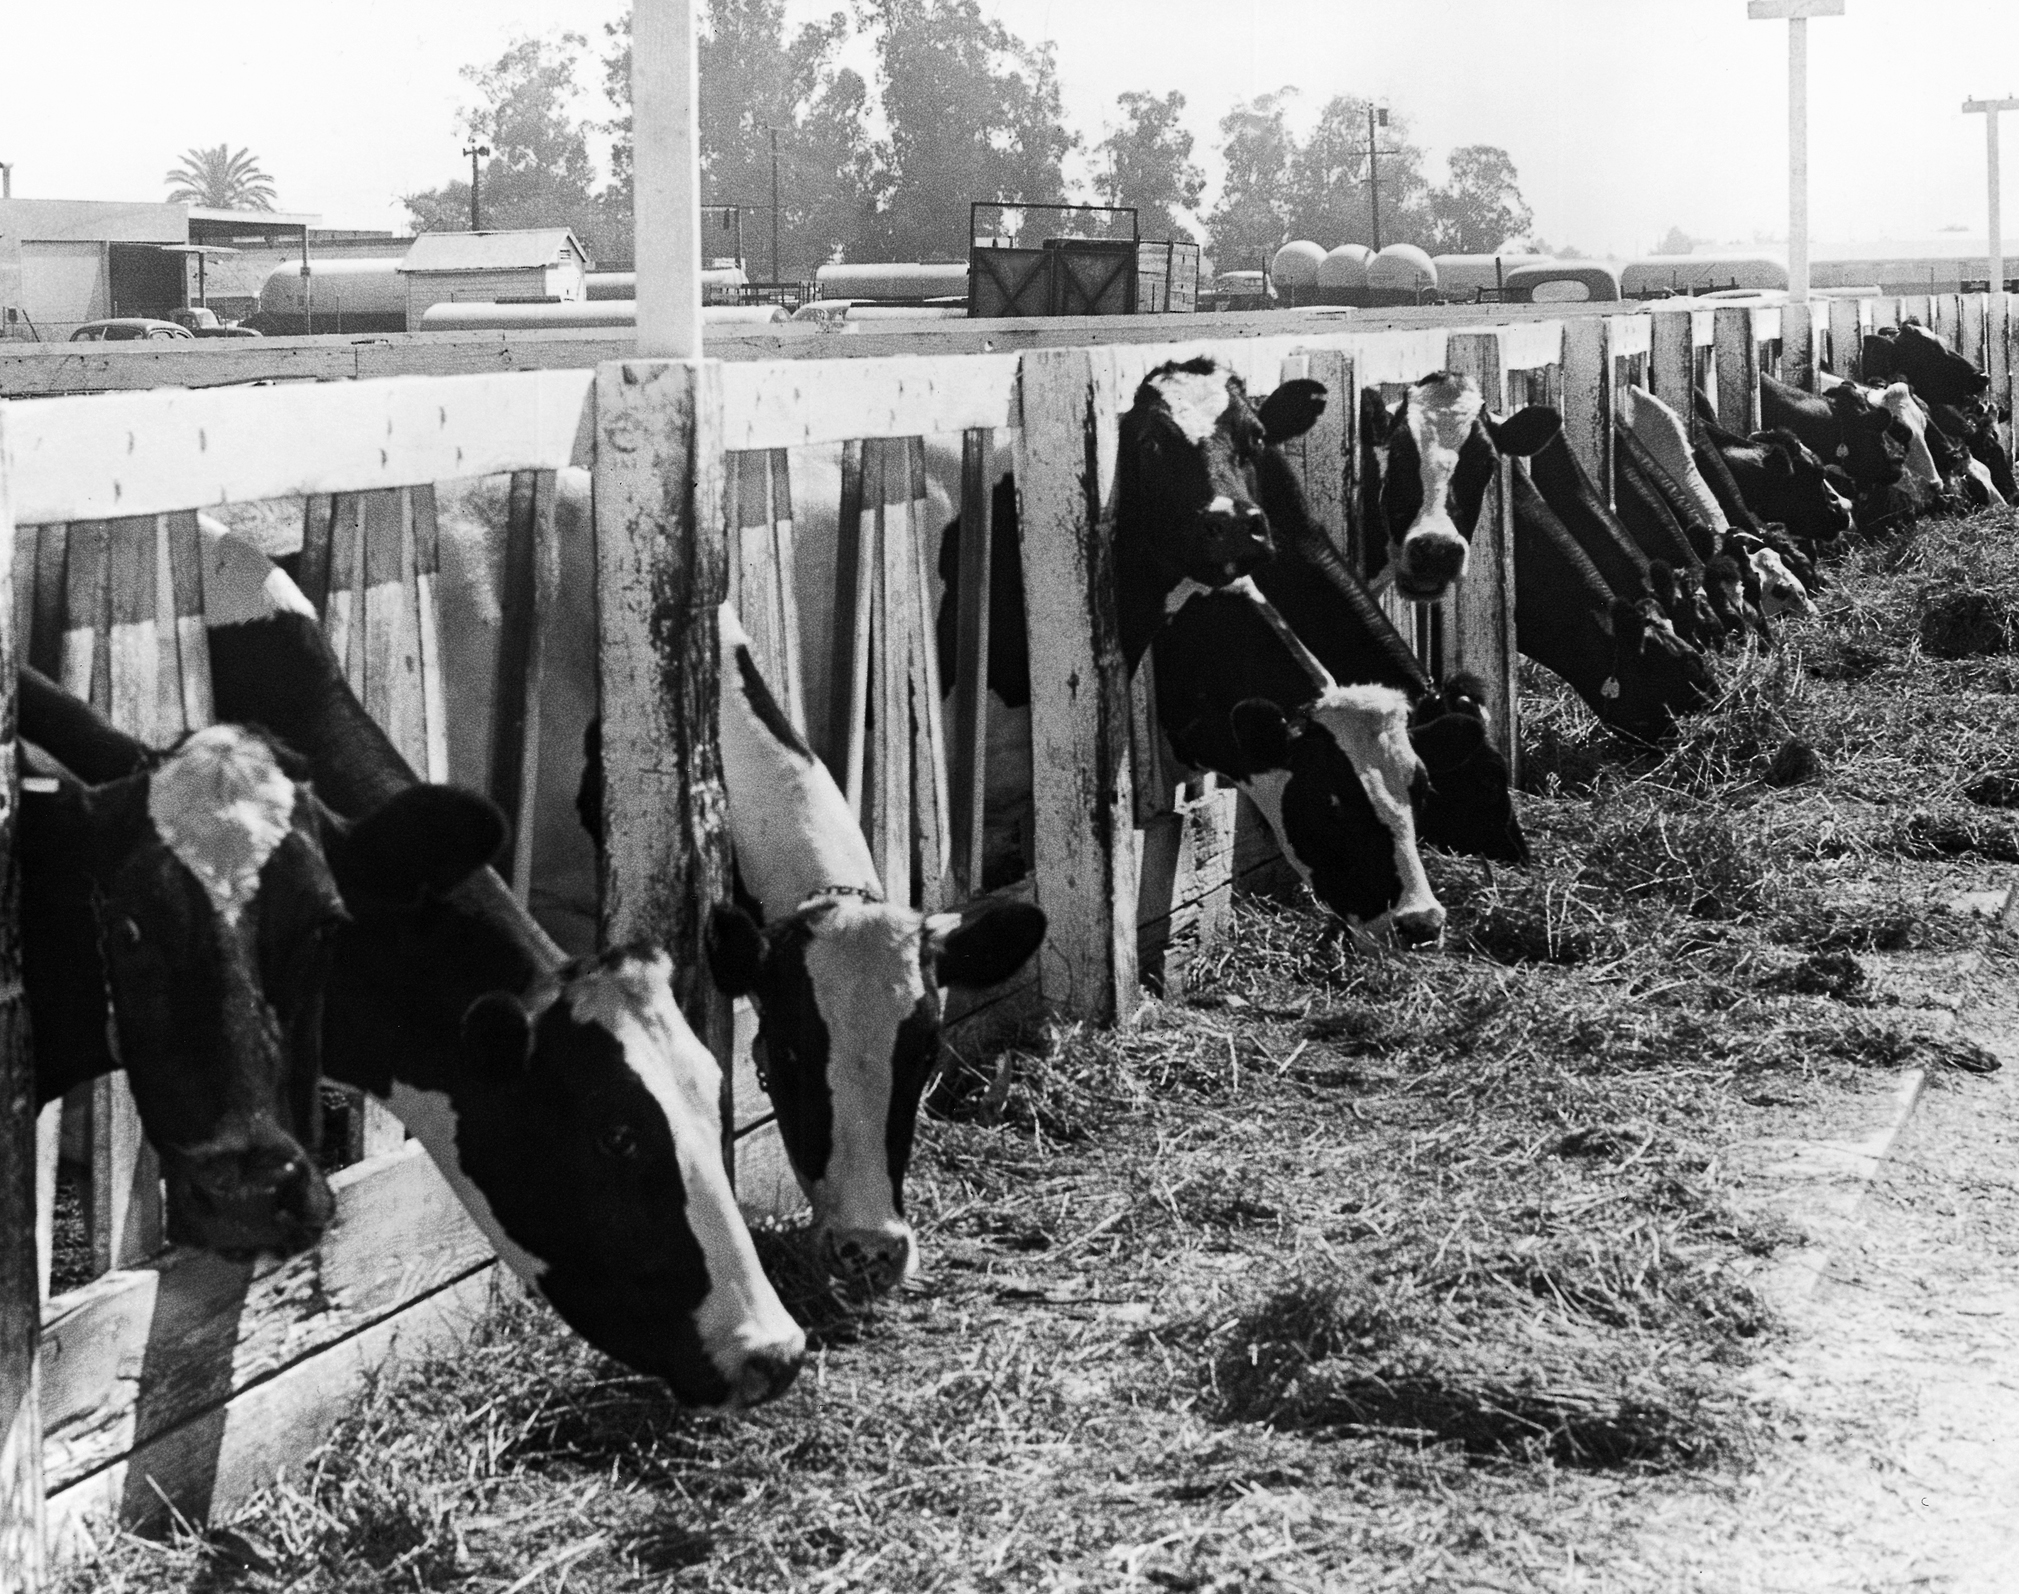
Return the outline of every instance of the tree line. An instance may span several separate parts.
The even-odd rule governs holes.
[[[801,280],[828,259],[964,259],[970,200],[1083,201],[1138,207],[1144,238],[1195,238],[1203,225],[1219,270],[1262,265],[1284,240],[1305,236],[1326,245],[1375,242],[1367,100],[1344,94],[1326,102],[1310,135],[1299,139],[1286,118],[1297,91],[1287,88],[1236,107],[1217,126],[1228,173],[1213,209],[1200,216],[1205,186],[1179,93],[1125,92],[1098,142],[1066,125],[1052,45],[1030,45],[981,12],[979,0],[865,0],[787,34],[783,0],[706,0],[699,63],[703,203],[744,207],[746,257],[755,276],[770,271],[770,200],[776,142],[780,273]],[[609,25],[596,55],[583,34],[518,39],[495,62],[463,69],[475,101],[464,110],[464,132],[491,150],[480,171],[480,205],[486,227],[570,226],[599,261],[631,256],[630,40],[628,19]],[[1487,252],[1526,235],[1532,223],[1507,152],[1485,144],[1453,150],[1445,183],[1432,186],[1404,114],[1391,110],[1375,130],[1381,242],[1414,242],[1434,252]],[[458,230],[469,225],[469,183],[457,179],[403,199],[417,230]],[[873,44],[875,85],[842,59],[844,47],[859,29]],[[1093,193],[1066,193],[1065,161],[1084,151],[1093,167]],[[577,116],[584,78],[599,72],[608,118]],[[595,134],[610,139],[609,171],[599,173],[591,148]]]

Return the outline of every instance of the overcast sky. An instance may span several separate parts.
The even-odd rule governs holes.
[[[1785,23],[1749,23],[1744,0],[980,0],[1023,39],[1054,39],[1070,121],[1096,143],[1124,91],[1180,89],[1210,178],[1219,117],[1238,100],[1294,84],[1303,122],[1334,92],[1375,94],[1410,114],[1436,180],[1448,148],[1478,141],[1510,150],[1542,236],[1592,252],[1642,253],[1673,223],[1696,235],[1741,240],[1785,230]],[[274,0],[214,0],[178,21],[154,0],[97,0],[87,7],[9,5],[7,89],[0,97],[0,159],[13,162],[17,196],[128,199],[165,198],[162,174],[191,145],[250,145],[276,180],[280,208],[320,212],[329,226],[403,227],[397,196],[457,175],[463,64],[491,60],[518,33],[579,31],[601,52],[603,26],[627,0],[346,0],[342,6],[277,5]],[[2019,94],[2019,0],[1848,0],[1846,17],[1811,22],[1812,229],[1818,241],[1923,237],[1958,223],[1980,237],[1985,223],[1984,118],[1960,113],[1964,98]],[[846,0],[787,0],[794,22],[842,8]],[[2019,230],[2019,178],[2007,176],[2007,236]],[[2019,116],[2007,118],[2008,167],[2019,169]]]

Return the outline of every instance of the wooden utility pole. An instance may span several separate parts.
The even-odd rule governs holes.
[[[637,0],[633,21],[634,190],[637,354],[692,361],[701,356],[698,84],[693,0]]]
[[[1993,293],[2003,292],[2005,279],[2002,232],[2000,179],[1999,114],[2007,110],[2019,110],[2019,96],[1993,100],[1966,100],[1963,105],[1964,112],[1986,115],[1988,206],[1988,249],[1989,269],[1988,290]]]
[[[1785,20],[1788,24],[1789,187],[1789,300],[1798,304],[1807,302],[1809,287],[1807,176],[1807,20],[1812,17],[1843,16],[1845,0],[1749,0],[1750,20]]]

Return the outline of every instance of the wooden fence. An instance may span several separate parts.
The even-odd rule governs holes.
[[[610,361],[591,369],[79,396],[0,404],[0,549],[12,557],[13,602],[0,601],[0,743],[10,750],[0,811],[0,873],[11,879],[13,661],[38,659],[136,733],[160,742],[208,716],[196,507],[285,497],[302,501],[302,579],[361,699],[423,773],[444,772],[434,483],[511,473],[489,782],[518,825],[509,876],[526,890],[538,773],[533,751],[558,471],[592,471],[610,856],[602,923],[610,936],[650,935],[674,949],[691,1017],[723,1054],[747,1053],[747,1028],[697,979],[701,914],[725,892],[727,863],[712,753],[713,607],[732,594],[791,717],[824,707],[824,745],[894,891],[929,905],[970,895],[977,878],[986,727],[987,536],[965,540],[955,679],[942,682],[932,647],[935,555],[925,450],[959,443],[957,503],[969,527],[988,527],[992,460],[1006,450],[1018,480],[1033,681],[1035,871],[1014,887],[1046,908],[1052,932],[1030,969],[954,1012],[970,1033],[1045,1011],[1093,1021],[1126,1020],[1147,984],[1171,989],[1214,933],[1238,877],[1269,851],[1216,782],[1183,783],[1155,726],[1147,669],[1132,684],[1119,654],[1109,546],[1118,423],[1144,373],[1164,359],[1212,352],[1263,393],[1290,375],[1323,380],[1334,397],[1321,423],[1296,444],[1313,508],[1353,555],[1378,531],[1360,524],[1356,395],[1448,367],[1472,374],[1495,406],[1555,402],[1584,464],[1608,483],[1615,395],[1645,381],[1688,417],[1695,385],[1730,426],[1750,426],[1762,369],[1806,384],[1819,364],[1849,369],[1863,331],[1915,313],[1987,366],[2009,400],[2018,328],[2002,296],[1484,318],[1366,331],[1337,320],[1179,343],[1139,338],[991,353],[712,362]],[[331,1233],[313,1254],[255,1268],[157,1248],[159,1191],[121,1086],[95,1086],[86,1103],[92,1280],[43,1303],[37,1332],[36,1208],[48,1235],[55,1118],[38,1157],[20,1023],[18,954],[11,911],[0,918],[0,1587],[31,1582],[42,1542],[71,1551],[103,1515],[147,1519],[167,1496],[192,1517],[225,1509],[314,1442],[386,1358],[452,1344],[490,1297],[495,1264],[422,1151],[373,1110],[354,1113]],[[1511,529],[1504,471],[1476,536],[1471,576],[1435,611],[1389,603],[1433,661],[1487,677],[1494,739],[1512,755],[1517,742]],[[741,1054],[725,1108],[744,1200],[770,1210],[796,1199]],[[840,452],[834,584],[810,586],[798,547],[810,501],[793,474],[808,448]]]

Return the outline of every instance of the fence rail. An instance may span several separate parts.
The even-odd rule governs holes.
[[[1615,397],[1627,382],[1647,382],[1695,425],[1692,392],[1706,392],[1723,424],[1750,429],[1763,369],[1806,383],[1820,366],[1854,369],[1864,332],[1915,313],[1982,361],[2009,403],[2019,328],[2004,295],[1552,315],[1479,307],[1375,329],[1336,317],[1133,322],[1126,338],[1038,328],[1020,351],[933,353],[877,339],[882,354],[686,363],[621,359],[582,369],[82,396],[0,404],[0,539],[15,588],[0,610],[7,729],[16,658],[44,660],[133,731],[161,741],[208,715],[195,509],[278,498],[300,499],[302,579],[360,697],[419,771],[446,773],[435,483],[511,474],[488,780],[519,821],[511,882],[527,890],[538,788],[536,733],[558,473],[585,466],[593,477],[610,870],[605,929],[671,945],[691,1017],[733,1066],[725,1119],[744,1199],[764,1206],[792,1199],[774,1133],[759,1127],[743,1021],[697,979],[701,914],[727,885],[720,801],[709,750],[714,604],[733,594],[787,711],[838,768],[891,885],[931,905],[977,885],[987,756],[987,538],[965,540],[955,676],[940,680],[932,643],[937,514],[984,528],[999,459],[1016,473],[1032,666],[1034,874],[1013,889],[1044,905],[1053,928],[1034,970],[954,1012],[981,1028],[1044,1010],[1095,1021],[1121,1018],[1213,935],[1237,878],[1268,860],[1230,792],[1210,780],[1184,784],[1118,651],[1110,541],[1118,424],[1144,374],[1161,360],[1213,353],[1261,393],[1296,375],[1324,381],[1333,403],[1296,450],[1313,507],[1352,557],[1379,531],[1361,523],[1356,394],[1449,368],[1472,374],[1495,406],[1553,401],[1587,470],[1608,483]],[[142,1515],[157,1503],[150,1476],[186,1510],[222,1511],[318,1435],[392,1350],[452,1344],[495,1285],[489,1256],[420,1149],[360,1109],[337,1185],[340,1217],[319,1251],[264,1271],[155,1248],[145,1212],[158,1192],[116,1085],[96,1090],[90,1108],[91,1230],[102,1274],[33,1312],[38,1203],[46,1237],[54,1137],[36,1160],[11,911],[0,919],[0,1584],[34,1578],[46,1499],[60,1549],[106,1512]],[[1517,752],[1512,537],[1504,470],[1475,537],[1472,574],[1436,611],[1389,603],[1434,663],[1487,676],[1495,741]],[[0,877],[17,800],[10,758],[0,825]],[[833,477],[801,475],[813,456],[835,460]],[[832,549],[807,541],[831,522]]]

